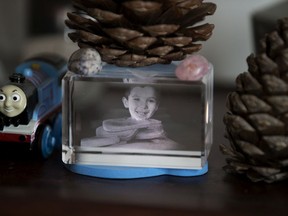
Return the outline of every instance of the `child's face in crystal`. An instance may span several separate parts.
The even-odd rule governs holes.
[[[149,86],[145,86],[147,87],[135,87],[131,90],[129,95],[128,98],[123,97],[122,101],[123,101],[124,106],[129,109],[130,114],[133,119],[138,120],[146,120],[152,117],[152,116],[156,111],[158,108],[158,100],[157,95],[154,88]]]

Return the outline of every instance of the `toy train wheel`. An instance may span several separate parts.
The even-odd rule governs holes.
[[[55,148],[57,149],[61,149],[62,145],[62,114],[60,113],[58,114],[57,114],[53,121],[53,128],[52,133],[55,138]]]
[[[39,128],[38,130],[39,130],[37,134],[36,146],[38,155],[39,156],[43,159],[46,159],[52,154],[55,147],[55,138],[53,135],[51,127],[48,125],[44,125],[44,126]]]

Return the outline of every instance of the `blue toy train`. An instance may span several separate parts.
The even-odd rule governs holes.
[[[53,54],[41,54],[25,61],[16,68],[16,72],[9,77],[10,81],[0,88],[0,143],[10,143],[29,144],[29,148],[39,156],[44,159],[49,157],[52,153],[56,145],[61,145],[61,108],[62,98],[61,81],[67,70],[67,62],[63,57]]]

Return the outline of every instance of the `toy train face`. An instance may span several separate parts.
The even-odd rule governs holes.
[[[15,73],[10,76],[10,83],[0,88],[0,130],[3,130],[3,125],[8,126],[12,125],[16,126],[21,125],[27,125],[31,119],[35,108],[38,102],[38,96],[37,87],[34,85],[21,74]]]
[[[29,143],[32,147],[36,144],[40,145],[40,150],[45,150],[42,142],[46,142],[46,150],[55,144],[56,137],[54,133],[59,133],[61,129],[61,125],[59,125],[59,114],[61,110],[62,97],[61,94],[61,80],[66,72],[66,60],[59,56],[53,54],[47,55],[39,55],[24,62],[16,68],[16,72],[11,75],[8,83],[0,88],[0,142],[10,143],[8,142],[20,142]],[[42,156],[46,157],[46,153],[42,152]],[[58,143],[61,138],[58,137]],[[57,120],[57,125],[55,126]]]
[[[17,116],[21,113],[23,112],[27,105],[27,99],[25,93],[18,86],[12,85],[6,85],[0,89],[0,112],[4,115],[8,117],[13,117]]]

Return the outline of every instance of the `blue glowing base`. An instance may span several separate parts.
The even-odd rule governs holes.
[[[65,164],[66,168],[75,173],[95,177],[113,179],[132,179],[150,177],[158,176],[163,175],[168,175],[186,177],[190,177],[203,175],[208,172],[208,163],[203,168],[199,170],[177,169],[154,168],[144,168],[110,167],[105,166],[83,165],[75,164],[71,165]]]

